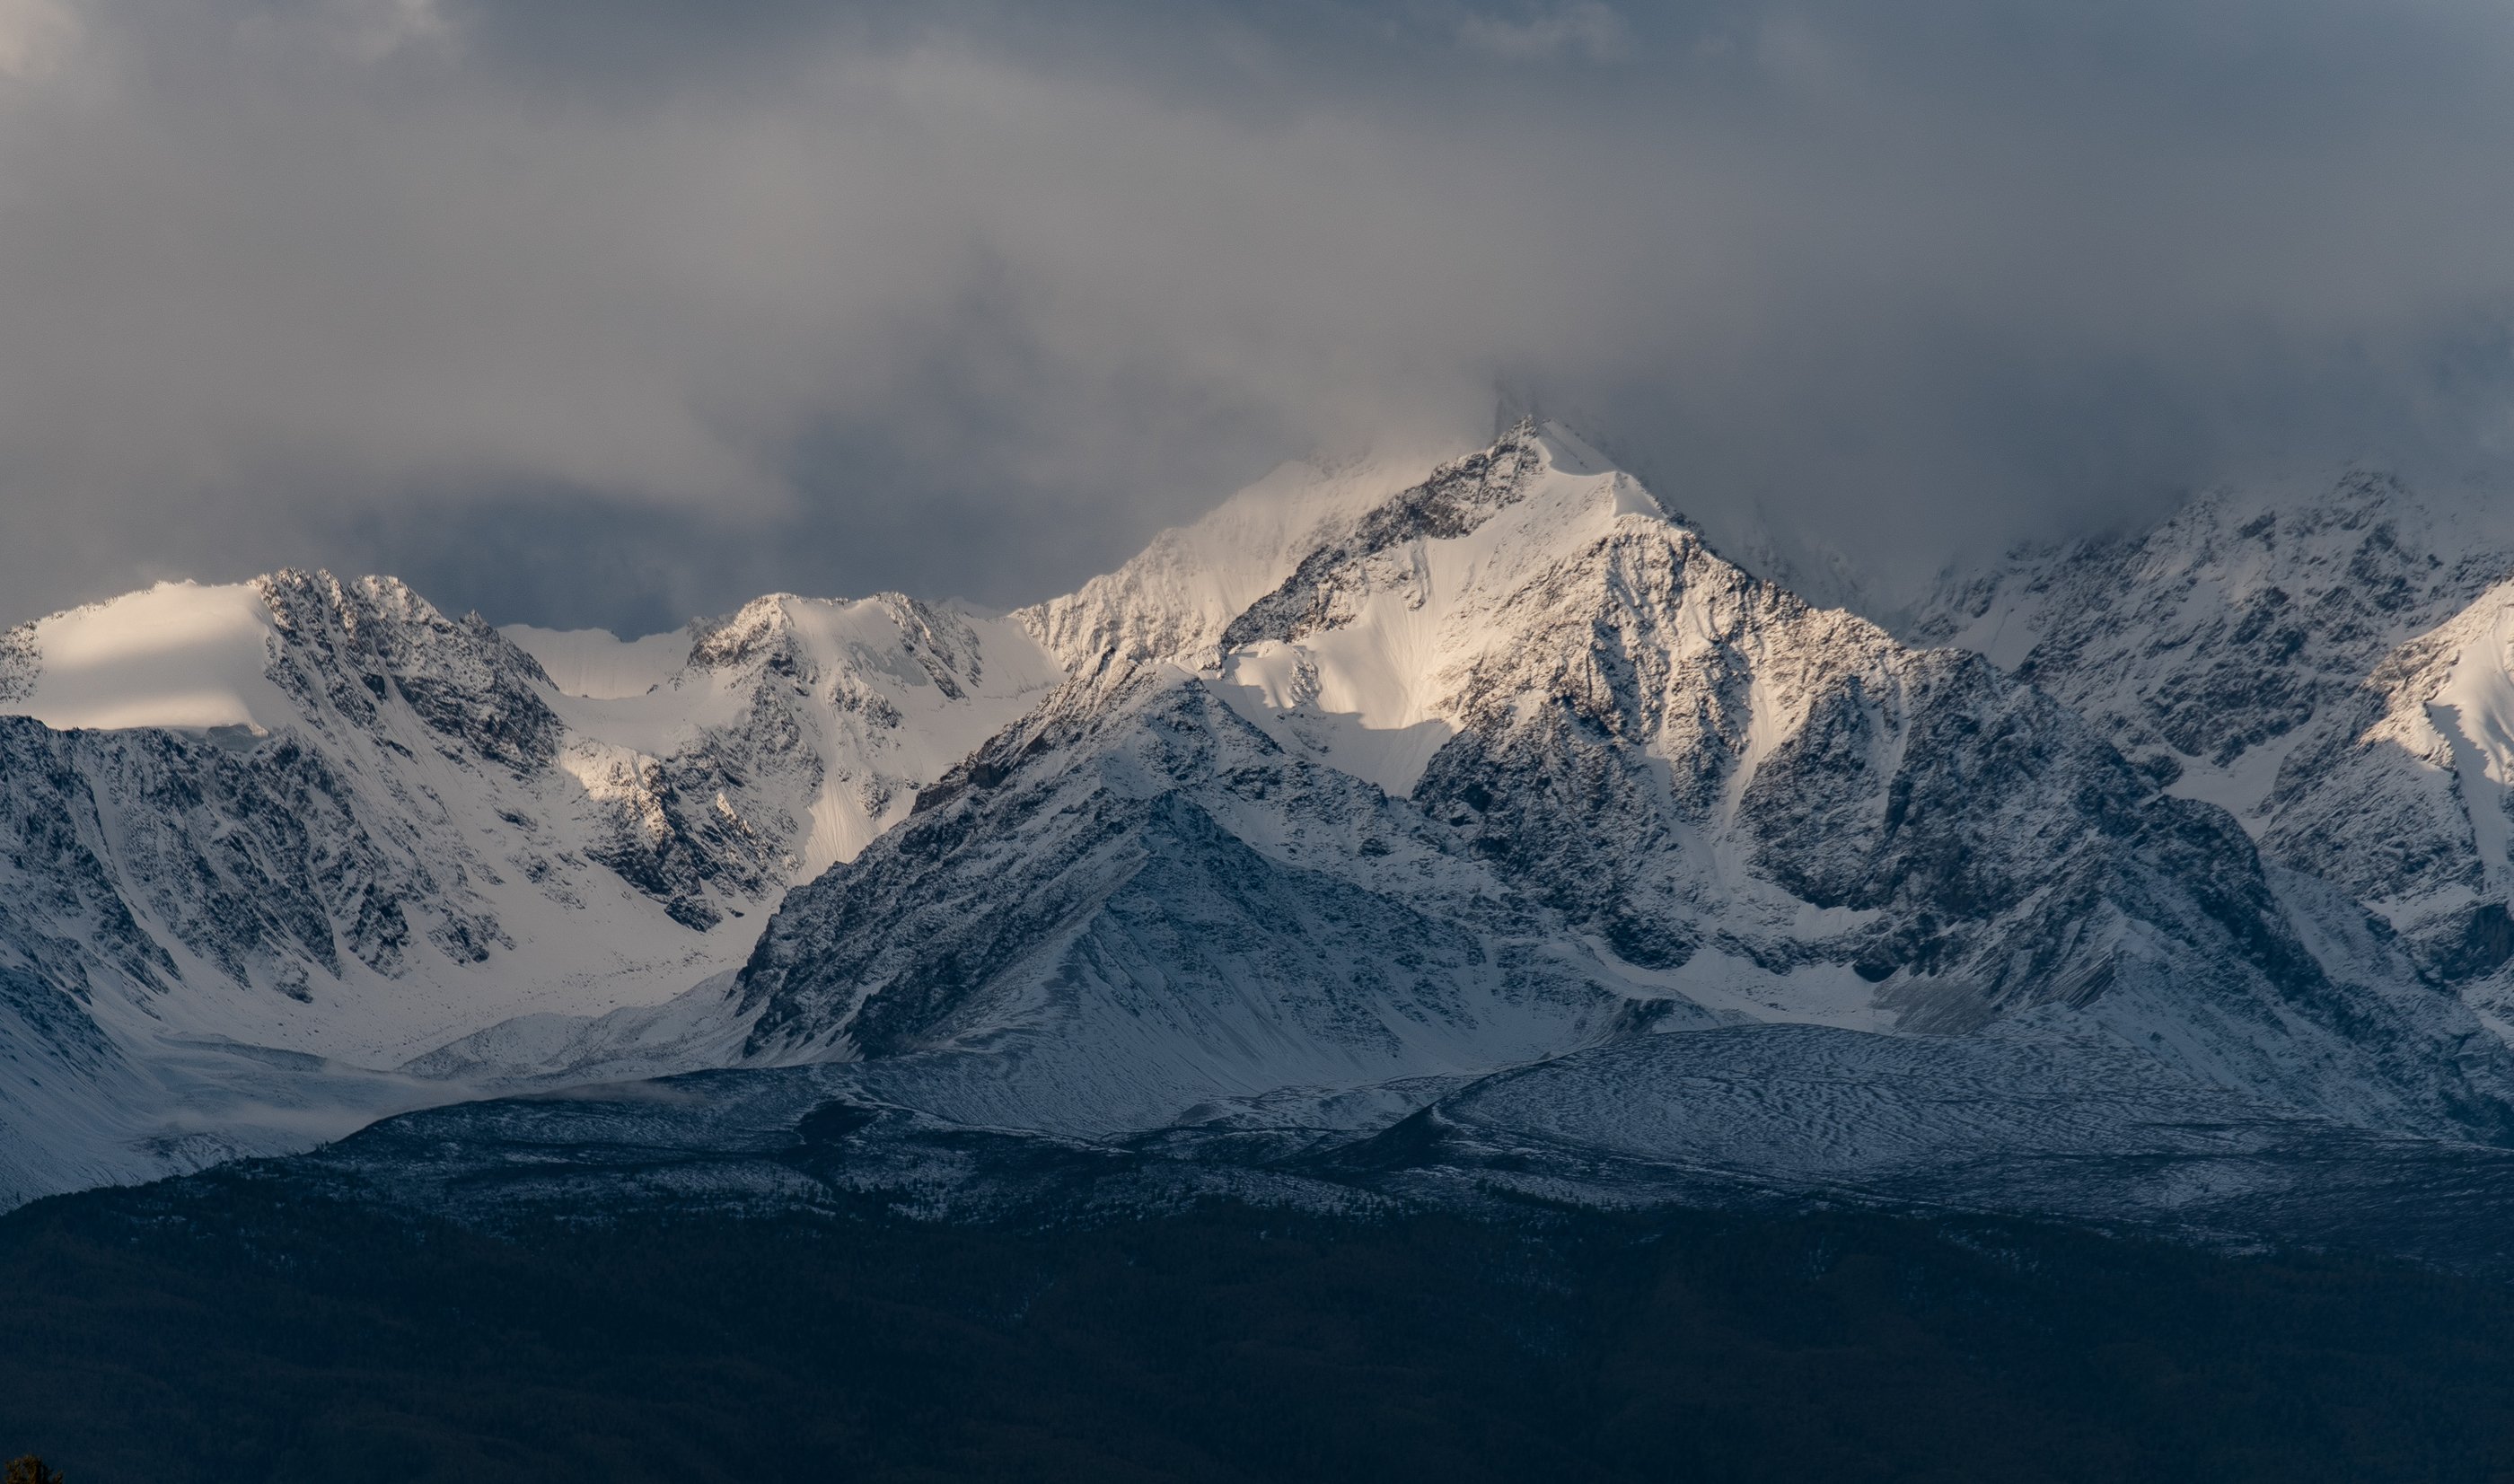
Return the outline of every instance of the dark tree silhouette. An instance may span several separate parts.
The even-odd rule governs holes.
[[[62,1475],[57,1470],[49,1468],[41,1458],[29,1455],[14,1459],[7,1465],[5,1484],[62,1484]]]

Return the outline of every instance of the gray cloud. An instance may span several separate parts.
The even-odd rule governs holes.
[[[1572,414],[1722,537],[1768,520],[1801,554],[1846,551],[1887,589],[1964,547],[2119,518],[2206,480],[2361,457],[2453,477],[2500,465],[2511,430],[2514,16],[2484,4],[1857,4],[1338,3],[826,8],[772,0],[0,0],[0,620],[177,573],[226,579],[289,562],[401,572],[443,600],[508,619],[653,627],[775,587],[844,593],[890,585],[1009,604],[1066,587],[1289,454],[1486,423],[1497,381]]]

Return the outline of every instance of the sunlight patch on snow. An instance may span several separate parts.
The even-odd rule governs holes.
[[[1222,658],[1218,691],[1238,712],[1291,749],[1307,752],[1396,796],[1408,795],[1437,752],[1456,733],[1455,689],[1476,663],[1519,639],[1499,611],[1535,574],[1606,534],[1627,515],[1666,520],[1657,501],[1577,438],[1549,423],[1533,443],[1540,461],[1519,501],[1459,538],[1414,540],[1362,560],[1369,585],[1358,591],[1355,612],[1291,643],[1263,642]]]
[[[2494,608],[2478,634],[2461,651],[2443,689],[2427,706],[2430,719],[2450,744],[2473,834],[2482,862],[2492,878],[2502,878],[2509,868],[2509,820],[2504,807],[2505,788],[2514,782],[2514,674],[2509,674],[2509,641],[2514,641],[2514,607],[2499,590],[2481,600]]]
[[[1275,675],[1261,662],[1277,656],[1241,656],[1227,680],[1215,684],[1214,691],[1237,713],[1296,755],[1313,756],[1343,773],[1371,783],[1393,797],[1406,797],[1434,756],[1456,734],[1453,724],[1435,716],[1404,725],[1377,725],[1367,714],[1325,709],[1310,699],[1287,702]],[[1299,654],[1297,650],[1269,645],[1280,655]]]
[[[163,582],[142,592],[52,616],[33,625],[38,670],[31,692],[8,705],[11,713],[31,716],[58,730],[160,727],[194,729],[239,727],[267,732],[294,717],[294,708],[266,675],[277,631],[269,608],[253,586]]]
[[[714,734],[740,732],[765,700],[792,704],[817,717],[807,730],[817,753],[819,782],[809,796],[793,801],[808,827],[794,843],[796,881],[855,857],[912,808],[915,793],[1026,710],[1063,672],[1021,622],[955,610],[923,610],[965,625],[976,643],[968,654],[936,650],[936,635],[912,636],[916,608],[904,598],[814,599],[779,594],[752,601],[722,627],[737,638],[729,658],[704,662],[705,646],[675,639],[681,656],[666,674],[631,693],[556,696],[549,703],[573,733],[649,759],[666,759]],[[929,661],[944,669],[950,689],[926,667]]]
[[[1385,448],[1352,459],[1283,463],[1191,525],[1165,530],[1116,572],[1093,579],[1078,590],[1013,615],[1065,665],[1087,665],[1112,650],[1127,661],[1177,660],[1198,669],[1218,662],[1215,644],[1232,622],[1288,578],[1301,560],[1330,539],[1330,534],[1420,481],[1425,470],[1473,451],[1452,445],[1437,449]]]
[[[1613,501],[1612,513],[1617,516],[1636,515],[1655,520],[1665,520],[1669,517],[1664,505],[1636,480],[1620,473],[1615,476],[1612,486]]]

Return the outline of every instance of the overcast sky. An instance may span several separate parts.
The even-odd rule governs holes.
[[[1009,606],[1068,587],[1287,457],[1490,427],[1497,386],[1569,415],[1733,545],[1761,519],[1804,552],[1842,551],[1890,586],[1965,548],[2120,519],[2201,483],[2354,458],[2439,479],[2491,475],[2514,442],[2514,13],[2499,0],[1935,0],[1621,5],[1585,0],[829,6],[749,0],[0,0],[0,622],[173,576],[231,580],[288,563],[401,573],[442,603],[507,621],[657,629],[773,588],[849,594],[888,587]]]

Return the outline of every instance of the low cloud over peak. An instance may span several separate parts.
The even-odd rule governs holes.
[[[2457,476],[2505,458],[2510,354],[2514,20],[2495,6],[2217,3],[2045,9],[1929,0],[1915,6],[1554,3],[875,7],[458,0],[0,0],[0,582],[12,620],[168,574],[227,578],[292,561],[400,572],[444,602],[545,624],[660,625],[767,590],[923,589],[1010,604],[1069,586],[1287,456],[1487,423],[1497,380],[1570,411],[1713,531],[1767,519],[1808,549],[1853,551],[1887,587],[1971,545],[2099,523],[2264,464],[2356,457]]]

